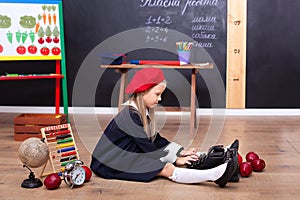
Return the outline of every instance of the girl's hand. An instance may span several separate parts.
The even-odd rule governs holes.
[[[190,165],[192,161],[196,161],[198,160],[198,156],[196,155],[189,155],[191,156],[178,157],[176,160],[176,164],[177,166],[181,166]]]
[[[197,157],[197,153],[195,149],[193,147],[192,149],[184,150],[180,152],[180,156],[182,157],[196,155]]]

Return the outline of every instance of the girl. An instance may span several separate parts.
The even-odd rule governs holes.
[[[154,114],[154,109],[160,100],[162,94],[166,88],[166,82],[162,70],[157,68],[145,68],[136,72],[126,89],[126,93],[131,94],[131,97],[123,108],[112,120],[106,128],[103,134],[97,144],[92,155],[91,168],[94,173],[99,176],[104,178],[147,182],[159,177],[164,177],[179,183],[198,183],[206,181],[212,181],[224,188],[236,169],[237,163],[237,153],[235,149],[231,148],[227,149],[223,156],[223,162],[212,168],[203,170],[186,168],[186,166],[198,160],[198,156],[194,149],[185,151],[182,146],[173,142],[170,142],[155,131]]]

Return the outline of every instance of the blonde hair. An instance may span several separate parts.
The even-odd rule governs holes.
[[[155,113],[155,108],[148,108],[145,104],[143,98],[145,91],[143,92],[137,93],[132,96],[129,100],[129,101],[133,101],[136,104],[137,110],[140,113],[143,126],[144,130],[146,133],[149,140],[154,141],[156,136],[156,132]],[[161,85],[166,86],[167,84],[166,80],[164,80],[158,84],[156,85]],[[151,121],[151,123],[149,123],[147,118],[147,114],[146,110],[148,109],[148,113]],[[149,90],[152,88],[148,89]],[[150,124],[150,128],[149,126]]]
[[[154,141],[156,134],[155,119],[155,115],[154,108],[148,108],[147,107],[144,102],[143,97],[143,92],[139,93],[137,93],[132,96],[130,100],[135,102],[137,109],[140,114],[140,115],[144,130],[146,133],[149,140]],[[147,113],[146,110],[148,109],[148,113],[152,123],[149,124],[147,117]],[[149,126],[150,124],[150,128]]]

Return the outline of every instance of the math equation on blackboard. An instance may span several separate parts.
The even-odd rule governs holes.
[[[145,24],[147,25],[145,28],[145,32],[146,36],[145,37],[145,41],[146,43],[151,42],[157,43],[159,42],[166,43],[168,40],[167,33],[168,35],[168,27],[165,25],[168,25],[172,23],[170,17],[166,17],[158,16],[156,17],[150,16],[147,20]]]
[[[193,47],[213,48],[217,39],[225,37],[222,35],[225,31],[226,1],[214,0],[140,0],[136,2],[136,8],[142,23],[140,26],[145,28],[145,43],[167,43],[170,37],[168,34],[170,30],[174,30],[189,36],[193,42]]]

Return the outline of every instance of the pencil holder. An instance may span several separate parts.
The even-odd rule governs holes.
[[[180,65],[189,64],[190,62],[189,63],[191,52],[191,50],[182,50],[184,51],[177,50],[178,56],[178,60],[180,61]]]

